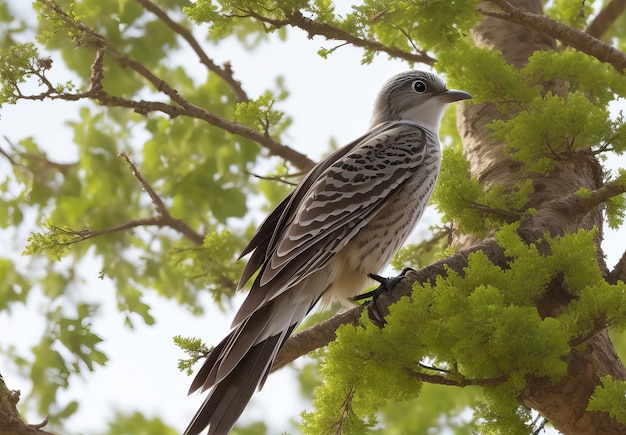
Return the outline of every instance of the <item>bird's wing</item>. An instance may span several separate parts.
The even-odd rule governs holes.
[[[298,185],[266,218],[261,224],[248,244],[241,253],[239,260],[252,251],[252,255],[247,263],[238,285],[238,289],[242,288],[255,272],[260,269],[271,254],[276,241],[284,231],[286,227],[292,219],[299,205],[311,187],[321,175],[330,166],[362,143],[367,141],[385,127],[386,123],[375,127],[371,131],[333,152],[313,167],[305,176]]]
[[[426,154],[426,131],[411,121],[394,121],[380,124],[358,140],[332,154],[318,164],[291,195],[266,220],[257,234],[264,230],[264,235],[258,237],[252,259],[254,263],[247,266],[244,276],[250,277],[257,269],[261,268],[248,296],[235,317],[232,325],[237,325],[258,308],[322,267],[368,223],[396,190],[405,184],[412,174],[420,168]]]

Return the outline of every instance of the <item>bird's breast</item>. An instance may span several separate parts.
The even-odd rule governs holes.
[[[403,185],[390,195],[374,217],[356,234],[354,238],[339,251],[330,264],[335,277],[333,285],[324,299],[329,300],[338,300],[343,302],[359,294],[368,283],[373,283],[366,277],[368,273],[378,274],[388,265],[392,257],[404,243],[415,227],[427,205],[437,179],[439,168],[439,161],[438,156],[432,156],[424,161],[420,169]]]

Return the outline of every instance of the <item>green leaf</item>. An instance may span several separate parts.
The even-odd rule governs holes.
[[[614,380],[609,374],[600,379],[601,383],[595,390],[588,403],[587,410],[594,411],[608,412],[610,416],[622,424],[626,424],[626,381]]]

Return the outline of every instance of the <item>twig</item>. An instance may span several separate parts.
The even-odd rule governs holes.
[[[150,197],[156,209],[158,215],[152,219],[131,221],[135,223],[143,221],[145,225],[155,225],[161,227],[169,227],[181,233],[195,244],[199,246],[203,243],[204,237],[192,229],[182,220],[173,218],[169,213],[160,197],[156,193],[149,183],[145,180],[136,166],[125,153],[118,153],[118,157],[123,157],[131,169],[133,174]],[[117,232],[127,228],[123,228],[127,223],[118,227],[114,228]],[[99,231],[104,235],[103,231],[112,232],[111,229]]]
[[[156,216],[154,217],[135,219],[117,226],[94,231],[86,229],[80,230],[74,230],[55,226],[54,228],[58,231],[68,235],[75,236],[75,240],[63,242],[64,245],[72,245],[87,240],[105,235],[112,234],[125,231],[133,228],[151,226],[158,226],[160,227],[165,226],[160,222],[160,218]]]
[[[217,75],[228,84],[235,94],[238,102],[246,102],[250,100],[242,87],[240,82],[234,79],[232,69],[230,64],[225,64],[222,68],[214,63],[207,55],[189,29],[171,19],[167,13],[149,0],[135,0],[146,9],[153,13],[171,29],[182,37],[190,46],[199,58],[200,62]]]
[[[340,420],[333,424],[334,428],[334,433],[337,435],[342,435],[343,433],[342,429],[345,423],[348,419],[350,415],[351,411],[351,404],[354,397],[356,391],[354,386],[355,385],[351,386],[347,396],[341,406],[342,410]]]
[[[503,218],[506,222],[511,223],[516,221],[520,218],[520,214],[518,213],[502,209],[493,208],[485,205],[474,202],[471,202],[469,205],[470,207],[483,213],[490,214]]]
[[[568,344],[572,348],[577,346],[588,341],[595,336],[605,329],[610,326],[610,324],[601,319],[596,319],[593,326],[590,331],[581,336],[575,338],[569,341]]]
[[[626,0],[611,0],[598,14],[592,21],[585,30],[586,33],[600,40],[608,30],[626,10]]]
[[[24,165],[18,162],[7,152],[1,147],[0,148],[0,155],[3,155],[9,162],[12,166],[17,166],[28,169]],[[7,142],[11,147],[12,145],[9,139],[5,136],[2,137],[7,141]]]
[[[157,211],[157,215],[152,217],[147,218],[135,219],[114,227],[94,231],[86,229],[82,230],[71,230],[55,227],[60,231],[77,237],[77,239],[66,243],[71,244],[108,234],[115,233],[142,226],[147,226],[168,227],[173,229],[182,234],[189,239],[195,244],[199,246],[203,244],[203,236],[192,229],[182,220],[173,218],[167,210],[162,200],[150,185],[143,177],[135,165],[125,153],[118,153],[118,157],[123,157],[131,169],[133,174],[150,197]]]
[[[536,424],[540,421],[542,422],[537,426],[537,429],[533,431],[532,435],[539,435],[539,433],[543,430],[544,430],[545,426],[548,422],[549,421],[540,414],[539,413],[531,425],[531,428],[534,428]]]
[[[531,28],[556,39],[603,62],[611,64],[619,73],[623,74],[626,70],[626,54],[586,33],[570,27],[545,16],[524,11],[514,6],[506,0],[490,0],[490,2],[498,6],[503,12],[495,12],[482,9],[480,13]]]
[[[162,200],[156,193],[149,183],[145,180],[133,161],[129,158],[127,154],[123,152],[118,152],[117,157],[123,158],[129,166],[131,168],[133,176],[139,181],[143,189],[147,192],[155,206],[157,212],[160,217],[168,216],[168,212]]]
[[[439,372],[446,373],[450,373],[450,370],[448,370],[436,367],[425,365],[427,364],[418,363],[419,366],[424,369]]]
[[[297,186],[298,184],[299,183],[293,182],[291,182],[286,180],[287,176],[264,176],[247,171],[245,171],[246,174],[258,179],[270,181],[275,181],[283,183],[290,186]],[[300,174],[295,174],[298,175],[302,175]]]
[[[25,160],[41,162],[46,166],[48,166],[58,170],[62,173],[67,172],[71,167],[75,165],[74,163],[60,163],[52,161],[40,155],[18,151],[16,147],[7,136],[2,136],[5,140],[18,156]],[[33,170],[25,164],[18,162],[15,158],[2,148],[0,146],[0,155],[3,155],[9,162],[13,166],[22,168],[33,174]]]
[[[259,14],[252,10],[248,9],[242,17],[246,16],[254,18],[264,23],[270,24],[276,28],[284,27],[288,25],[299,28],[307,32],[309,39],[317,35],[325,37],[328,40],[333,40],[344,41],[355,46],[378,52],[383,52],[393,57],[409,61],[415,63],[420,63],[432,66],[436,60],[424,52],[410,53],[394,47],[387,46],[377,41],[361,38],[327,23],[321,23],[307,18],[298,10],[289,11],[287,10],[283,11],[285,15],[286,19],[282,20],[273,19]]]
[[[620,280],[626,283],[626,250],[622,255],[612,271],[610,271],[606,278],[606,281],[611,284],[615,284]]]
[[[484,385],[497,385],[503,383],[508,379],[508,375],[503,375],[495,378],[477,379],[473,379],[462,377],[458,380],[442,375],[432,375],[406,368],[405,371],[408,375],[421,381],[433,384],[462,387]]]

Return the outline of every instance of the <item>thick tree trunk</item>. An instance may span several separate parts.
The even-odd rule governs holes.
[[[16,406],[20,397],[20,392],[8,389],[1,375],[0,376],[0,434],[5,435],[55,435],[42,429],[46,425],[46,421],[40,424],[34,425],[29,425],[23,422]]]
[[[554,235],[574,231],[580,228],[602,228],[602,210],[597,208],[586,214],[573,213],[569,210],[550,206],[551,201],[567,196],[582,187],[593,191],[602,185],[602,172],[600,164],[592,155],[581,155],[561,163],[559,167],[547,175],[525,173],[520,164],[511,160],[504,155],[502,143],[498,143],[490,137],[490,132],[485,126],[494,120],[503,118],[493,104],[463,105],[458,111],[458,121],[472,175],[487,186],[497,184],[511,188],[517,181],[531,178],[535,190],[529,206],[537,209],[538,213],[532,220],[525,223],[519,232],[548,232]],[[599,378],[610,373],[615,379],[626,379],[626,371],[616,354],[607,333],[603,331],[590,339],[582,346],[573,350],[566,358],[570,374],[556,385],[544,378],[530,378],[522,399],[523,403],[539,412],[564,434],[626,433],[626,426],[618,424],[605,413],[585,411],[590,396],[599,384]],[[555,41],[530,29],[487,16],[472,36],[477,44],[502,51],[507,62],[518,68],[522,68],[532,53],[537,50],[556,50]],[[538,309],[543,316],[554,314],[567,300],[561,296],[567,292],[556,284],[546,299],[539,302]],[[517,0],[510,2],[522,9],[536,13],[543,13],[540,0]],[[455,241],[456,247],[467,248],[478,242],[473,237],[460,236]],[[563,89],[559,83],[546,83],[544,87],[552,92],[562,94]],[[597,241],[599,254],[601,235],[599,231]],[[598,258],[601,267],[605,269],[601,254]]]

